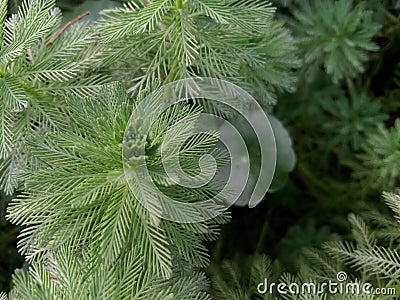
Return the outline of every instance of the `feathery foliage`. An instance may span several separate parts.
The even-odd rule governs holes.
[[[364,141],[367,134],[375,133],[377,130],[377,126],[387,119],[388,116],[380,112],[381,108],[381,103],[377,100],[370,100],[368,96],[364,94],[356,95],[350,99],[344,98],[340,98],[335,101],[325,101],[321,102],[323,107],[331,116],[324,125],[327,132],[333,136],[332,143],[335,146],[342,144],[342,149],[346,150],[342,143],[345,143],[355,151],[359,150]]]
[[[167,278],[171,272],[173,256],[188,262],[193,266],[204,267],[208,261],[207,249],[201,243],[203,239],[215,239],[217,232],[212,228],[216,222],[225,222],[226,218],[222,217],[202,223],[190,224],[180,224],[158,219],[151,215],[134,196],[125,178],[122,157],[123,134],[131,113],[132,103],[120,85],[111,85],[103,88],[98,97],[81,99],[75,96],[68,96],[66,103],[66,109],[73,122],[70,130],[56,133],[49,133],[41,137],[36,136],[26,141],[31,154],[41,163],[41,168],[35,169],[24,174],[25,191],[10,204],[8,217],[15,223],[26,226],[21,235],[19,246],[20,250],[31,259],[41,252],[47,252],[68,242],[73,249],[92,248],[98,261],[113,262],[133,251],[141,254],[148,269]],[[181,108],[169,113],[169,118],[161,120],[149,136],[149,140],[143,141],[139,138],[132,143],[145,143],[148,150],[148,160],[155,181],[166,194],[183,201],[190,199],[206,200],[209,191],[207,187],[190,190],[186,187],[184,190],[158,179],[166,176],[162,172],[162,162],[159,158],[161,130],[166,130],[178,117],[196,117],[199,111]],[[203,147],[193,148],[190,143],[181,149],[182,154],[187,150],[200,154],[208,150]],[[182,155],[182,168],[191,173],[193,155],[185,165],[185,155]],[[183,134],[178,129],[171,127],[178,133]],[[211,142],[215,138],[207,137]]]
[[[375,187],[388,190],[391,190],[398,185],[399,171],[399,155],[398,155],[400,147],[400,120],[397,119],[393,127],[389,129],[385,128],[383,124],[379,124],[377,132],[369,134],[365,142],[361,147],[362,151],[359,155],[358,153],[359,163],[352,164],[354,171],[354,177],[363,179],[368,183]]]
[[[9,300],[54,299],[79,299],[86,300],[91,299],[95,300],[104,299],[152,299],[156,300],[173,299],[191,299],[206,300],[211,299],[204,290],[207,285],[207,280],[203,273],[195,273],[192,277],[183,276],[173,280],[167,281],[148,271],[143,264],[143,259],[137,254],[131,254],[122,259],[115,262],[105,262],[101,264],[93,264],[91,259],[85,254],[77,256],[66,247],[62,247],[47,258],[45,265],[34,263],[30,266],[28,271],[19,269],[14,276],[15,289],[9,295]]]
[[[38,132],[54,131],[67,125],[60,116],[61,105],[60,97],[67,92],[83,95],[92,94],[98,90],[98,85],[104,82],[104,77],[96,75],[88,75],[99,60],[102,52],[95,45],[95,36],[93,31],[89,31],[87,25],[78,24],[74,25],[66,32],[51,43],[52,39],[56,36],[62,20],[61,13],[55,6],[55,1],[43,0],[30,0],[24,2],[19,8],[17,13],[6,19],[8,1],[2,1],[0,8],[0,36],[2,40],[0,47],[0,87],[1,91],[0,116],[0,185],[7,193],[11,193],[19,185],[15,177],[27,166],[32,165],[28,152],[24,145],[24,138]]]
[[[257,287],[259,283],[263,282],[265,278],[272,280],[274,279],[271,278],[273,267],[270,259],[264,255],[255,255],[257,256],[248,257],[240,263],[236,261],[225,261],[217,268],[210,270],[212,277],[212,294],[215,299],[225,300],[260,299],[274,299],[273,295],[265,294],[264,297],[257,292]]]
[[[331,256],[341,262],[345,263],[361,273],[363,280],[368,280],[374,282],[381,287],[390,288],[394,288],[398,291],[397,285],[400,278],[400,258],[398,240],[393,235],[383,234],[385,235],[378,234],[390,231],[399,233],[398,226],[398,220],[400,217],[400,198],[398,194],[388,193],[383,193],[383,197],[386,203],[392,211],[396,220],[388,217],[378,218],[372,214],[371,220],[382,228],[376,230],[377,233],[372,232],[363,219],[355,215],[351,214],[349,217],[355,242],[339,241],[325,243],[324,250]]]
[[[355,242],[337,240],[324,243],[322,250],[312,249],[304,249],[304,259],[298,274],[280,273],[277,261],[273,262],[264,255],[252,257],[242,260],[224,261],[222,265],[217,268],[211,269],[212,279],[212,294],[217,299],[352,299],[392,299],[398,292],[398,285],[400,277],[400,262],[399,245],[400,195],[391,193],[383,193],[384,200],[394,214],[395,220],[387,216],[379,218],[370,214],[371,221],[382,227],[377,231],[382,234],[395,225],[393,232],[397,232],[397,237],[392,236],[378,237],[361,217],[352,213],[348,217],[352,230],[352,236]],[[329,282],[356,283],[360,286],[364,283],[372,284],[371,293],[359,292],[334,293],[328,291],[327,285],[324,293],[309,294],[301,292],[297,293],[288,291],[287,286],[294,285],[300,287],[300,291],[304,284],[310,286],[310,284],[320,288],[322,283]],[[337,275],[347,269],[346,265],[354,268],[353,277],[347,277],[340,281]],[[279,293],[277,288],[272,285],[285,283],[286,293]],[[256,288],[260,284],[266,293],[260,293]],[[379,288],[381,293],[375,293],[375,288]],[[265,278],[269,285],[265,288]]]
[[[394,57],[398,54],[399,13],[397,1],[296,0],[272,1],[283,8],[278,11],[266,0],[145,0],[123,1],[127,5],[102,11],[100,19],[91,24],[83,15],[63,19],[53,0],[0,1],[0,187],[13,198],[8,206],[8,219],[21,229],[18,246],[27,261],[24,268],[15,272],[9,299],[249,299],[386,299],[377,295],[283,295],[258,293],[257,287],[264,279],[289,284],[336,280],[338,271],[347,271],[352,282],[371,282],[376,287],[397,287],[399,280],[400,205],[398,195],[386,193],[383,197],[395,214],[395,219],[386,216],[373,194],[382,187],[392,191],[397,184],[398,106],[394,100],[399,93]],[[218,140],[216,132],[197,132],[202,110],[215,112],[227,119],[232,117],[216,105],[203,100],[182,102],[169,108],[157,118],[145,139],[140,122],[151,120],[157,112],[150,109],[129,124],[135,127],[131,142],[123,144],[124,136],[133,111],[150,92],[166,83],[193,76],[217,77],[236,83],[252,94],[268,113],[274,108],[282,122],[274,119],[278,156],[277,166],[283,168],[286,188],[280,194],[269,194],[264,204],[244,217],[234,210],[239,219],[233,224],[234,231],[213,245],[222,224],[228,220],[228,214],[200,223],[174,223],[151,214],[140,204],[158,202],[143,178],[130,178],[124,167],[123,149],[144,147],[143,161],[155,186],[168,197],[185,204],[209,199],[224,186],[215,179],[196,189],[178,185],[165,169],[165,164],[179,164],[187,175],[197,175],[201,171],[203,154],[213,154],[219,168],[228,162],[228,154],[213,147]],[[367,215],[349,214],[350,228],[344,216],[366,202],[376,207]],[[252,253],[254,245],[256,254],[246,259],[239,258],[219,264],[218,257],[226,258],[237,252]],[[252,163],[260,160],[256,141],[248,141]],[[209,247],[215,247],[210,273],[211,286],[202,270],[210,264]],[[351,233],[355,241],[343,241],[331,232]],[[293,174],[286,176],[294,167],[294,152],[283,153],[293,145],[298,163]],[[6,222],[0,210],[0,231]],[[283,21],[288,19],[293,26],[289,31]],[[177,151],[164,151],[166,143]],[[265,250],[274,260],[259,254]],[[350,178],[350,167],[354,169],[354,178]],[[110,80],[122,82],[101,85]],[[260,235],[256,246],[251,242]],[[0,271],[0,283],[5,282]],[[295,72],[303,61],[304,67]],[[0,206],[5,211],[4,200]]]
[[[113,53],[107,60],[111,63],[117,60],[112,66],[113,73],[119,78],[132,90],[147,88],[155,83],[165,83],[193,76],[202,76],[227,79],[244,87],[258,96],[262,103],[271,104],[276,102],[275,90],[289,90],[293,88],[294,77],[290,69],[298,67],[299,63],[295,53],[294,42],[289,32],[284,28],[282,22],[273,21],[274,9],[268,1],[230,1],[200,0],[188,1],[158,0],[148,4],[144,1],[132,1],[124,7],[103,11],[103,18],[97,23],[97,29],[101,34],[101,40],[112,49]],[[130,76],[126,77],[126,69],[130,70]]]
[[[367,51],[377,51],[378,48],[371,40],[381,26],[374,22],[372,16],[372,11],[366,9],[366,5],[362,2],[355,5],[350,0],[328,1],[316,0],[314,1],[305,1],[300,8],[293,11],[294,16],[297,22],[294,23],[294,27],[299,36],[299,46],[304,53],[305,64],[310,65],[310,72],[316,71],[316,67],[323,66],[325,70],[332,78],[336,82],[343,78],[351,78],[364,71],[363,63],[368,60]]]

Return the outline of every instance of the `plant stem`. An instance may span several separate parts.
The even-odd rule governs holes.
[[[385,15],[385,16],[393,22],[399,24],[400,24],[400,20],[395,16],[383,7],[381,5],[381,10]]]
[[[90,11],[86,11],[86,12],[78,16],[72,20],[70,21],[60,29],[58,33],[52,38],[48,44],[48,46],[51,46],[62,33],[69,27],[84,17],[90,14]]]
[[[255,254],[259,254],[261,252],[263,245],[264,244],[266,235],[268,231],[269,225],[269,220],[271,213],[271,209],[268,208],[267,211],[263,226],[258,240],[255,252]]]
[[[353,81],[347,76],[346,77],[346,82],[351,98],[354,98],[355,93],[355,89]]]
[[[219,238],[216,242],[216,243],[212,251],[211,255],[211,259],[212,259],[211,263],[216,263],[218,264],[221,260],[221,254],[223,241],[222,238]]]
[[[182,9],[183,7],[183,1],[181,0],[176,0],[176,6],[178,9]]]

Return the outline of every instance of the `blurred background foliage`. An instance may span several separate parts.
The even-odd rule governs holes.
[[[399,184],[400,136],[398,119],[400,111],[399,67],[400,55],[400,1],[336,1],[274,0],[279,17],[287,22],[297,40],[297,44],[303,65],[297,72],[297,87],[294,93],[281,93],[273,112],[282,122],[291,135],[297,159],[296,166],[284,188],[273,194],[269,194],[261,205],[252,210],[235,207],[232,212],[232,221],[223,228],[223,234],[213,247],[213,257],[215,265],[226,257],[238,262],[253,254],[266,253],[278,264],[280,271],[298,272],[302,264],[304,249],[319,248],[327,241],[336,239],[340,236],[350,239],[351,231],[347,216],[350,212],[359,212],[367,207],[386,213],[380,194],[384,190],[392,191]]]
[[[17,236],[19,232],[20,228],[11,225],[6,221],[5,216],[6,205],[9,201],[10,197],[5,195],[4,193],[0,193],[0,206],[1,210],[0,217],[0,290],[9,290],[9,283],[13,272],[16,267],[21,267],[23,263],[23,259],[18,252],[16,248]]]
[[[211,270],[223,260],[232,259],[239,261],[245,256],[262,253],[267,254],[275,263],[274,268],[283,271],[295,272],[299,270],[305,248],[319,248],[325,241],[337,239],[338,234],[347,238],[352,231],[346,218],[349,212],[357,212],[367,207],[387,213],[380,195],[382,190],[390,191],[399,185],[400,165],[400,103],[400,1],[392,0],[377,1],[289,0],[273,0],[273,4],[277,7],[278,18],[285,21],[295,36],[302,67],[297,72],[297,89],[292,92],[280,92],[274,112],[290,134],[297,159],[296,166],[281,190],[267,195],[265,201],[255,208],[232,207],[232,221],[223,227],[221,237],[216,241],[207,245],[211,251]],[[7,291],[11,275],[14,269],[22,266],[23,261],[16,250],[16,236],[20,229],[7,223],[3,205],[0,216],[0,290]],[[94,20],[101,9],[119,5],[123,1],[99,0],[58,0],[58,5],[64,13],[65,22],[89,10]],[[17,0],[9,0],[11,11],[18,5]],[[0,194],[3,199],[0,203],[7,203],[5,196]]]

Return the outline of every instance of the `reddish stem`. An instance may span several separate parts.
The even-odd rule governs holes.
[[[62,33],[69,27],[73,24],[75,23],[84,17],[90,14],[90,11],[86,11],[86,12],[78,16],[72,20],[70,21],[61,28],[56,35],[52,38],[48,44],[48,46],[51,46]]]

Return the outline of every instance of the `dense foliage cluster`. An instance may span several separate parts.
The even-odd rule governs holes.
[[[349,281],[372,284],[374,288],[394,289],[399,295],[400,263],[400,198],[398,190],[400,175],[400,105],[400,5],[399,1],[349,0],[189,0],[76,1],[34,0],[0,0],[0,292],[0,299],[277,299],[311,299],[304,295],[262,294],[257,288],[266,277],[271,282],[297,283],[339,281],[338,273],[346,272]],[[124,165],[124,135],[133,111],[153,91],[174,81],[197,76],[217,78],[235,83],[255,98],[268,115],[276,140],[277,158],[276,173],[266,199],[254,209],[235,207],[219,216],[197,223],[178,223],[156,216],[144,208],[140,200],[157,201],[139,178],[128,178]],[[204,154],[213,154],[218,168],[229,165],[229,155],[218,144],[218,136],[214,132],[197,130],[202,112],[212,112],[240,127],[250,149],[251,181],[260,171],[260,149],[245,122],[221,105],[189,98],[165,110],[152,126],[147,136],[133,135],[129,148],[146,150],[143,157],[155,186],[166,195],[180,203],[190,203],[208,199],[220,191],[224,183],[216,178],[198,188],[180,185],[166,172],[164,163],[177,157],[165,157],[163,143],[167,138],[176,151],[183,173],[195,175],[207,164],[201,160]],[[312,295],[312,299],[388,299],[387,295],[355,294]],[[132,124],[140,127],[151,116],[150,112]],[[249,195],[246,189],[237,205],[247,204]],[[90,7],[99,12],[88,17]],[[133,194],[131,187],[141,191]]]

